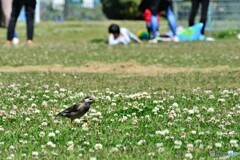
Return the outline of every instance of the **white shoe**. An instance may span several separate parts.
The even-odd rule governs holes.
[[[179,36],[173,36],[172,39],[173,42],[179,42],[180,41],[178,37]]]
[[[148,43],[153,43],[154,44],[158,43],[158,39],[156,38],[149,40]]]
[[[14,45],[18,45],[19,43],[19,38],[15,37],[14,37],[12,41],[13,46]]]
[[[206,37],[205,40],[208,41],[215,41],[215,38],[211,37]]]

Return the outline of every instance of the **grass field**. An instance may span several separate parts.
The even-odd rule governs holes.
[[[127,46],[107,46],[105,42],[107,35],[107,26],[114,21],[105,21],[101,22],[66,22],[62,23],[46,22],[36,25],[34,46],[30,47],[25,45],[25,25],[20,23],[17,29],[20,36],[20,43],[18,47],[8,47],[1,45],[0,53],[0,159],[108,159],[159,159],[163,160],[180,159],[216,159],[220,158],[239,159],[240,149],[239,143],[240,139],[240,42],[236,38],[218,39],[214,42],[197,42],[149,44],[146,42],[141,45],[133,43]],[[58,112],[82,99],[88,95],[93,95],[100,100],[93,104],[88,114],[81,119],[72,123],[67,119],[55,116]],[[119,21],[118,23],[134,32],[145,27],[143,22]],[[5,44],[5,30],[0,29],[0,43]],[[161,33],[166,31],[165,23],[163,23]],[[209,155],[215,151],[215,157]],[[226,156],[228,152],[234,156]]]

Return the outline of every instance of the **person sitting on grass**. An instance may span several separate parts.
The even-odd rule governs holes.
[[[109,35],[108,40],[108,44],[111,45],[123,44],[125,45],[130,43],[132,38],[133,40],[137,41],[136,42],[141,44],[143,42],[140,39],[126,28],[121,27],[120,29],[119,25],[115,24],[111,24],[108,29]]]
[[[146,27],[148,31],[150,36],[149,38],[150,38],[149,42],[152,43],[157,43],[157,39],[159,36],[159,29],[160,25],[159,22],[160,14],[161,16],[163,11],[164,11],[170,28],[173,34],[172,41],[177,42],[179,41],[176,30],[177,28],[177,24],[175,16],[173,10],[173,1],[171,0],[142,0],[139,6],[139,10],[142,12],[144,20],[146,21]]]

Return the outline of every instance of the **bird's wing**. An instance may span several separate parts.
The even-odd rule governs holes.
[[[77,108],[78,111],[81,112],[85,110],[85,104],[83,103],[79,103],[78,107]]]
[[[77,112],[79,107],[81,104],[82,103],[78,104],[75,104],[69,107],[62,112],[66,113]]]

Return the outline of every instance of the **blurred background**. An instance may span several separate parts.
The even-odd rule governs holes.
[[[141,20],[142,18],[141,14],[138,10],[138,6],[141,0],[37,0],[38,2],[36,13],[36,22],[47,21],[55,21],[60,22],[66,20],[103,20],[107,19],[124,20]],[[207,27],[206,29],[209,31],[227,30],[240,29],[240,0],[212,0],[209,7]],[[191,3],[190,0],[174,0],[174,11],[178,20],[178,24],[183,26],[187,26]],[[21,22],[25,20],[24,12],[22,12],[20,18]],[[200,19],[198,16],[196,20]]]

